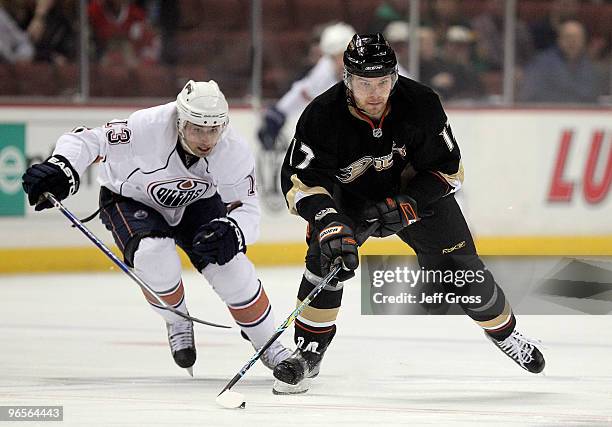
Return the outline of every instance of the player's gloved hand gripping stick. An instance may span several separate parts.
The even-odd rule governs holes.
[[[220,405],[226,408],[244,408],[246,404],[244,397],[241,393],[231,391],[231,389],[257,361],[260,357],[280,336],[293,322],[295,319],[316,297],[336,276],[342,269],[342,261],[339,260],[332,265],[330,271],[322,279],[320,283],[316,286],[312,290],[277,329],[267,342],[259,349],[230,381],[226,385],[216,398],[216,402]],[[365,240],[377,230],[380,225],[378,222],[370,223],[363,232],[357,233],[356,240],[359,246],[365,242]]]
[[[427,212],[421,213],[417,211],[417,204],[415,200],[407,195],[398,195],[394,197],[388,197],[381,201],[369,206],[364,210],[363,217],[368,221],[378,221],[381,225],[372,236],[377,237],[386,237],[397,233],[406,227],[420,220],[422,216],[431,216],[432,212]]]
[[[44,192],[43,195],[50,203],[56,207],[82,232],[124,272],[143,289],[153,296],[162,309],[170,311],[179,316],[197,323],[210,326],[222,328],[230,328],[232,327],[206,321],[193,317],[170,306],[149,286],[143,281],[101,241],[73,214],[66,208],[62,204],[54,195],[48,192]]]

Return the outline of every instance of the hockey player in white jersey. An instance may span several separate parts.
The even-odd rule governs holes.
[[[254,159],[248,144],[229,126],[228,105],[217,84],[212,80],[208,82],[189,81],[174,102],[134,112],[125,120],[114,120],[101,127],[91,129],[79,127],[60,137],[50,158],[27,169],[22,183],[30,204],[40,210],[51,206],[41,195],[48,191],[61,201],[78,190],[79,178],[92,163],[101,160],[98,180],[101,185],[100,200],[100,218],[113,236],[127,263],[141,279],[159,294],[166,303],[183,312],[188,313],[181,277],[181,262],[175,246],[181,247],[224,302],[246,338],[259,349],[275,331],[273,315],[269,300],[252,264],[245,254],[248,245],[256,241],[259,231],[260,210],[255,186]],[[197,356],[192,322],[160,308],[153,297],[145,292],[145,299],[166,321],[170,347],[175,363],[191,373]],[[262,362],[271,369],[291,353],[277,342],[262,355]]]
[[[355,32],[352,26],[342,22],[339,22],[326,27],[321,34],[319,45],[322,55],[312,69],[301,79],[293,83],[289,91],[273,106],[266,111],[261,128],[257,132],[262,146],[266,151],[275,148],[276,139],[285,122],[288,117],[299,115],[313,98],[322,93],[341,80],[343,71],[342,55]]]

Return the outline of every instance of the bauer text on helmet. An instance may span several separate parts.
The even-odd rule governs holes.
[[[342,22],[338,22],[325,28],[321,35],[320,44],[320,48],[323,54],[332,56],[341,54],[346,48],[351,39],[355,33],[354,27]]]

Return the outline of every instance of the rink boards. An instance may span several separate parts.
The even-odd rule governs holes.
[[[462,152],[465,171],[464,187],[457,196],[482,252],[490,254],[559,254],[563,255],[612,254],[611,188],[612,180],[612,109],[569,110],[479,109],[449,109],[450,122]],[[28,106],[24,107],[0,107],[0,235],[0,272],[107,269],[110,263],[55,210],[35,214],[27,205],[20,184],[20,177],[27,164],[47,157],[59,135],[78,125],[99,126],[114,118],[124,118],[137,108]],[[304,221],[288,214],[281,204],[272,210],[269,203],[263,203],[260,243],[249,248],[248,254],[257,264],[266,265],[299,263],[304,257]],[[65,204],[81,219],[96,210],[98,193],[94,166],[82,180],[81,190]],[[259,117],[250,109],[237,108],[231,111],[231,123],[249,140],[254,141]],[[367,242],[364,253],[411,253],[396,238]],[[87,224],[101,239],[112,246],[112,240],[97,219]],[[285,133],[290,134],[293,121],[289,121]]]

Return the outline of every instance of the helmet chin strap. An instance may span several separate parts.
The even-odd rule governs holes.
[[[183,130],[180,128],[185,124],[180,120],[177,121],[178,134],[178,138],[181,145],[184,150],[189,154],[198,157],[191,149],[186,143],[184,140],[183,134]]]
[[[347,103],[348,105],[363,114],[369,117],[369,115],[366,111],[359,107],[355,101],[353,93],[349,88],[345,86]],[[387,101],[387,105],[388,103],[390,101]]]
[[[179,135],[179,140],[183,149],[189,154],[194,156],[198,157],[184,141],[184,139],[180,136]]]
[[[201,158],[202,156],[195,154],[185,141],[183,133],[182,125],[184,128],[184,125],[180,119],[177,120],[178,138],[180,143],[182,147],[188,154]],[[224,124],[222,125],[222,129],[221,134],[217,141],[218,143],[223,134],[226,131],[229,120]]]
[[[362,113],[368,115],[366,111],[359,107],[355,101],[353,93],[350,87],[351,84],[350,79],[352,75],[345,70],[343,78],[345,89],[347,104]],[[398,78],[397,71],[393,76],[393,85],[390,92],[389,97],[393,94],[396,89]],[[387,101],[387,106],[389,103],[389,98]]]

